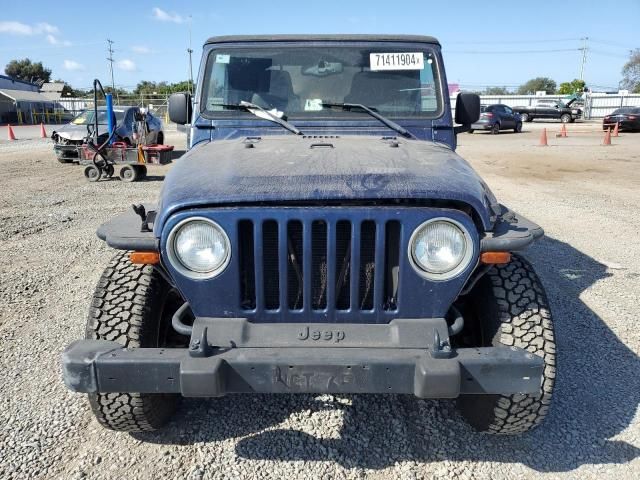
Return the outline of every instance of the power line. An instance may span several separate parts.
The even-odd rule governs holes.
[[[557,43],[571,41],[577,41],[582,39],[580,38],[565,38],[561,39],[552,39],[520,40],[509,40],[508,44],[525,44],[548,43]],[[493,45],[496,43],[493,41],[447,41],[446,43],[447,45],[451,44],[462,45],[468,44],[469,45],[482,45],[484,44]]]
[[[477,54],[481,55],[494,54],[521,54],[544,53],[571,52],[581,51],[583,48],[573,48],[569,49],[553,49],[531,50],[453,50],[443,49],[443,51],[447,53],[466,54]]]

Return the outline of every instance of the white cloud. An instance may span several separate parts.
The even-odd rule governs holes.
[[[136,65],[132,60],[126,59],[124,59],[117,62],[116,63],[116,67],[120,69],[120,70],[129,71],[135,71],[136,69]]]
[[[85,69],[84,65],[81,64],[73,60],[64,60],[63,65],[66,70],[73,71],[80,71]]]
[[[20,22],[14,21],[0,21],[0,33],[6,33],[16,35],[33,35],[33,27]]]
[[[6,33],[14,35],[26,35],[55,34],[59,33],[58,27],[47,23],[38,23],[34,25],[31,25],[16,21],[0,21],[0,33]]]
[[[152,8],[153,16],[156,20],[167,22],[182,23],[186,20],[181,16],[174,12],[167,12],[157,7]]]
[[[60,40],[55,36],[51,34],[47,34],[45,37],[48,43],[52,45],[69,46],[73,45],[70,41],[64,40]]]
[[[43,23],[37,23],[34,29],[34,33],[42,33],[55,34],[59,33],[59,31],[58,27],[43,22]]]
[[[142,45],[136,45],[131,48],[134,53],[143,54],[147,54],[151,52],[151,50],[149,47]]]

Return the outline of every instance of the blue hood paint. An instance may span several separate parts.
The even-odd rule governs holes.
[[[175,163],[165,180],[155,225],[155,234],[158,238],[169,216],[180,210],[197,207],[285,202],[290,203],[411,199],[447,200],[460,202],[473,208],[486,231],[490,230],[498,207],[494,196],[470,165],[447,146],[431,142],[403,139],[392,141],[376,136],[355,136],[333,137],[282,135],[268,135],[255,142],[253,148],[246,148],[247,139],[239,138],[198,144]]]

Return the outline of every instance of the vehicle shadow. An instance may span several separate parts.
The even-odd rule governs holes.
[[[573,470],[584,464],[608,464],[625,463],[639,456],[640,449],[624,441],[611,439],[632,423],[640,398],[640,360],[580,298],[580,294],[596,282],[610,276],[605,266],[567,244],[551,238],[545,238],[526,253],[536,268],[547,290],[556,325],[558,374],[554,402],[545,423],[536,430],[521,436],[493,436],[477,433],[465,424],[451,401],[421,401],[409,396],[393,395],[358,395],[341,397],[302,395],[235,395],[216,400],[185,400],[182,411],[168,429],[155,433],[135,434],[136,438],[144,442],[177,444],[214,441],[242,437],[236,445],[236,455],[248,459],[333,461],[348,468],[357,467],[373,469],[385,468],[399,461],[429,462],[447,460],[463,460],[520,463],[541,472],[561,472]],[[301,420],[325,409],[342,410],[342,425],[338,438],[320,438],[294,428],[302,424],[307,431],[309,422]]]

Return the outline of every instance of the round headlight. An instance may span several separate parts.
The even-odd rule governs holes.
[[[436,219],[424,223],[415,230],[410,241],[410,258],[420,274],[431,279],[442,280],[454,277],[468,266],[473,256],[473,244],[467,230],[461,225],[450,220]]]
[[[168,241],[168,251],[170,260],[173,266],[182,273],[187,276],[198,278],[210,278],[216,276],[226,268],[231,256],[230,245],[228,237],[222,228],[213,221],[203,218],[192,218],[180,222],[170,233]]]

